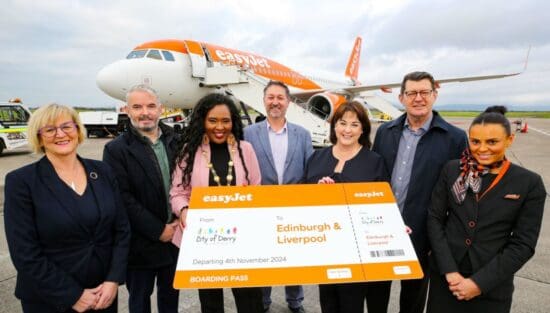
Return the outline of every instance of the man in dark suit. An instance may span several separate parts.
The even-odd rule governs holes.
[[[286,117],[286,111],[290,102],[289,88],[281,82],[271,80],[264,89],[264,105],[266,109],[267,119],[248,127],[244,129],[244,139],[252,144],[260,166],[262,179],[262,185],[293,184],[300,183],[303,177],[306,161],[313,152],[311,136],[307,130],[300,126],[287,122]],[[294,313],[305,313],[302,303],[304,295],[302,286],[285,286],[285,292],[289,309]],[[264,287],[263,294],[264,311],[268,311],[271,303],[271,287]]]
[[[401,85],[399,99],[405,108],[406,113],[397,119],[379,126],[372,149],[383,157],[386,166],[391,175],[392,190],[405,223],[413,230],[410,236],[418,258],[424,272],[424,278],[415,280],[401,280],[400,313],[422,313],[424,309],[428,285],[428,254],[430,250],[427,235],[426,221],[431,194],[443,166],[450,160],[459,158],[467,143],[465,132],[448,123],[432,108],[437,98],[436,84],[432,75],[426,72],[412,72],[405,76]],[[391,284],[389,282],[387,292],[388,301]]]
[[[171,242],[177,222],[171,212],[168,199],[170,187],[170,177],[178,144],[176,135],[171,128],[158,122],[163,109],[155,91],[147,85],[138,85],[130,89],[127,94],[127,110],[131,123],[130,130],[106,145],[103,156],[104,161],[111,165],[118,179],[123,199],[127,209],[132,231],[127,280],[127,286],[129,293],[129,309],[130,313],[150,312],[150,299],[156,279],[157,283],[157,301],[159,313],[177,312],[179,292],[172,287],[177,259],[177,249]]]

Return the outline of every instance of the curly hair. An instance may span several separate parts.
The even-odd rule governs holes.
[[[250,185],[249,173],[244,160],[240,144],[240,141],[243,140],[243,125],[237,107],[231,98],[223,94],[217,93],[212,93],[201,98],[195,107],[190,117],[190,125],[184,129],[182,141],[184,145],[180,150],[176,159],[176,165],[182,169],[183,174],[181,183],[185,186],[189,185],[191,181],[191,177],[196,153],[202,143],[205,132],[205,123],[206,117],[209,111],[216,106],[221,105],[227,106],[230,112],[232,124],[232,133],[236,140],[237,147],[242,164],[245,171],[247,181]]]

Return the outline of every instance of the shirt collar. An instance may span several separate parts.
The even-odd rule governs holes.
[[[426,133],[429,129],[433,119],[434,115],[432,114],[430,114],[430,116],[425,122],[419,129],[420,130],[422,130],[422,133]],[[404,126],[407,130],[412,131],[409,126],[410,126],[407,118],[405,118],[405,121]]]
[[[144,141],[151,145],[153,145],[158,144],[159,140],[163,134],[161,129],[162,128],[158,127],[158,135],[157,139],[154,144],[149,138],[138,131],[139,134]],[[136,130],[137,132],[137,129]]]
[[[278,131],[273,130],[273,129],[269,123],[270,122],[266,120],[266,123],[268,132],[272,132],[276,134],[282,134],[286,132],[287,132],[287,122],[285,119],[285,123],[282,129],[277,132]]]

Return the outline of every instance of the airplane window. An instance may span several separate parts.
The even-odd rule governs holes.
[[[147,55],[148,59],[149,58],[155,59],[162,60],[162,58],[159,51],[157,50],[150,50]]]
[[[136,51],[131,51],[126,58],[127,59],[142,58],[144,57],[147,50],[138,50]]]
[[[165,60],[168,61],[175,61],[173,54],[171,52],[162,50],[163,51],[161,51],[163,55]]]

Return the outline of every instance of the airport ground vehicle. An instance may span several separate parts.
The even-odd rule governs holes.
[[[84,112],[79,112],[80,118],[87,131],[87,136],[105,137],[109,135],[115,136],[122,132],[126,131],[127,126],[129,122],[128,114],[122,112],[108,111],[86,111]]]
[[[21,102],[18,98],[9,102],[0,102],[0,154],[5,150],[11,150],[28,145],[27,134],[27,124],[30,117],[31,113]]]
[[[172,112],[165,114],[161,117],[160,121],[169,126],[173,128],[177,132],[182,132],[184,128],[188,126],[188,121],[181,111],[175,111],[177,112]]]
[[[93,136],[102,138],[110,135],[115,136],[127,130],[127,127],[130,122],[127,114],[123,112],[107,111],[82,111],[84,112],[79,112],[80,118],[87,131],[87,136],[89,137]],[[179,132],[187,125],[184,115],[180,111],[172,113],[164,114],[160,120],[167,125],[172,127]]]

